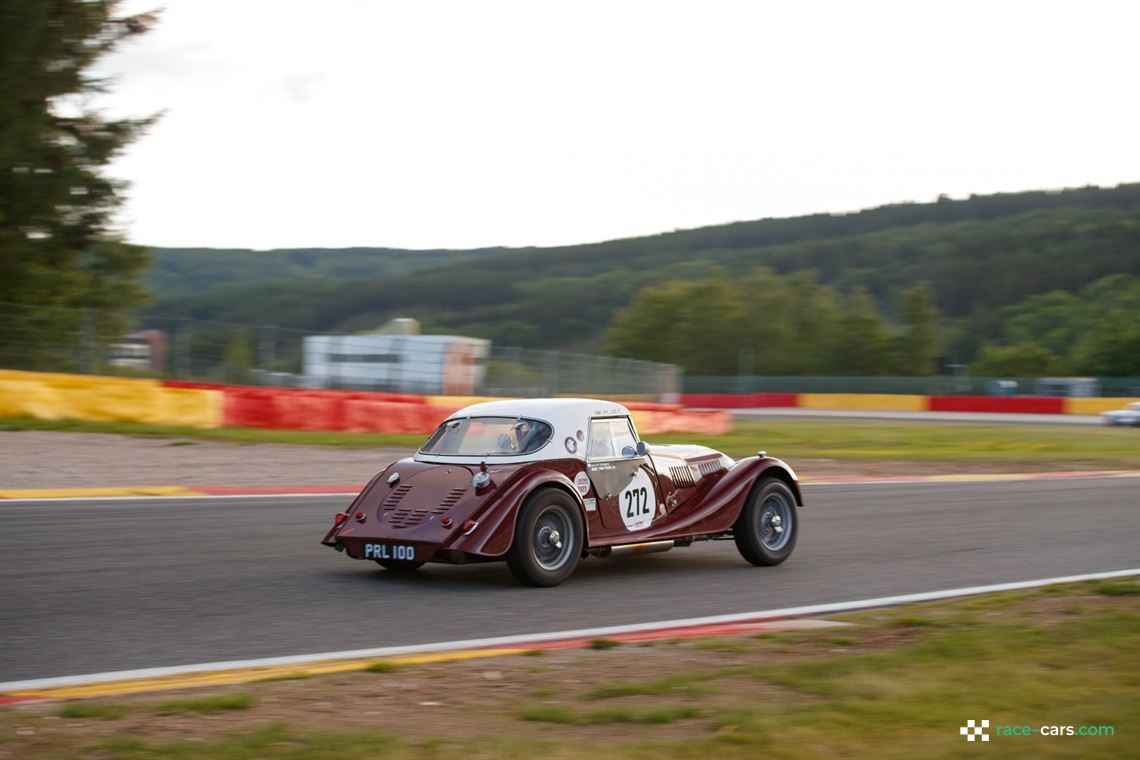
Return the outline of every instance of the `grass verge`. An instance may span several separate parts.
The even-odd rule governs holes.
[[[1053,757],[1132,758],[1140,704],[1140,581],[1117,579],[856,613],[837,617],[853,625],[841,629],[803,629],[709,640],[734,643],[729,647],[698,647],[691,641],[663,641],[653,648],[628,647],[604,654],[585,648],[549,656],[541,674],[531,674],[525,657],[497,659],[494,681],[478,661],[402,668],[399,682],[379,689],[369,673],[320,677],[301,682],[250,685],[245,708],[204,717],[197,709],[168,714],[153,697],[131,698],[122,719],[102,724],[96,733],[83,718],[104,719],[117,708],[94,701],[47,708],[38,719],[26,709],[0,710],[0,744],[18,757],[215,758],[281,757],[288,758],[533,758],[746,758],[770,756],[794,760],[839,757]],[[958,730],[967,720],[991,722],[987,746],[967,742]],[[1104,727],[1101,735],[1042,735],[1041,726]],[[1001,726],[1030,726],[1030,735],[1002,734]],[[218,698],[203,697],[198,703],[219,706]],[[80,720],[60,721],[61,709]]]
[[[158,704],[154,710],[157,715],[206,714],[249,709],[255,705],[256,699],[252,694],[230,694],[171,700]]]
[[[1133,429],[1070,425],[1062,430],[1049,425],[994,425],[930,422],[887,422],[852,420],[752,420],[737,422],[732,432],[724,435],[676,434],[648,436],[657,443],[700,443],[736,456],[751,455],[760,447],[786,459],[815,458],[872,461],[936,461],[982,463],[1005,463],[1101,467],[1115,469],[1137,469],[1136,449],[1139,437]],[[49,421],[26,418],[4,418],[0,420],[0,431],[30,430],[104,433],[177,439],[178,444],[199,440],[252,444],[261,443],[355,447],[418,448],[425,436],[416,435],[280,430],[252,428],[201,429],[120,422]]]
[[[886,422],[851,420],[739,421],[730,433],[721,436],[679,435],[654,436],[653,440],[665,443],[698,443],[720,449],[735,456],[752,453],[759,446],[782,458],[823,458],[853,460],[927,461],[1062,464],[1072,469],[1075,463],[1119,469],[1136,469],[1140,464],[1136,451],[1140,438],[1134,429],[1072,425],[1062,429],[1049,425],[1022,425],[927,422]]]

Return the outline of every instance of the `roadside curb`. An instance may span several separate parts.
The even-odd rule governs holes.
[[[254,496],[355,495],[361,491],[365,484],[303,485],[260,487],[226,486],[156,486],[86,487],[30,489],[0,489],[0,500],[75,499],[103,499],[123,497],[199,497]],[[837,475],[799,478],[803,485],[816,485],[936,483],[956,483],[1035,480],[1054,480],[1095,478],[1140,477],[1140,470],[1089,470],[1085,471],[1048,471],[1013,473],[970,473],[921,476],[881,476]]]

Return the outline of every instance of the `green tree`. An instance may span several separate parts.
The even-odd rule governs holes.
[[[888,373],[888,334],[886,324],[879,312],[873,298],[865,288],[857,288],[845,299],[842,324],[839,332],[840,339],[831,368],[833,374],[848,375],[880,375]]]
[[[914,376],[925,376],[935,373],[934,363],[940,348],[940,317],[935,301],[935,292],[930,283],[924,281],[904,290],[901,297],[902,330],[894,337],[893,368],[895,374]]]
[[[250,371],[253,367],[252,348],[249,334],[243,330],[235,330],[231,337],[226,350],[222,365],[222,378],[224,382],[232,384],[243,384],[248,382],[250,378]]]
[[[1078,373],[1095,376],[1140,377],[1140,326],[1134,311],[1131,316],[1118,312],[1100,322],[1095,330],[1091,331],[1078,348],[1073,363]]]
[[[794,374],[824,374],[830,369],[841,340],[842,313],[839,297],[833,288],[820,284],[815,272],[797,272],[786,278],[793,300],[792,320],[794,324],[797,344],[794,352],[798,359]]]
[[[1063,367],[1059,359],[1046,348],[1036,343],[1023,343],[1010,346],[1000,346],[993,344],[987,344],[982,348],[979,358],[970,368],[972,375],[978,377],[1028,377],[1054,375],[1060,373]]]
[[[0,4],[0,302],[39,306],[42,310],[11,308],[0,322],[0,343],[19,339],[34,322],[39,345],[74,341],[73,317],[46,318],[42,307],[82,307],[100,310],[94,340],[111,341],[126,328],[121,313],[146,301],[137,279],[149,261],[145,249],[125,244],[111,229],[111,217],[122,201],[123,183],[108,178],[103,172],[111,160],[150,123],[153,119],[106,119],[87,103],[90,96],[106,90],[110,83],[91,74],[90,65],[126,40],[149,29],[156,19],[152,14],[116,16],[120,0],[57,0],[38,2],[3,0]]]
[[[732,285],[743,308],[743,320],[740,324],[737,341],[739,356],[734,373],[745,375],[778,375],[789,374],[798,370],[798,341],[794,294],[785,281],[768,268],[757,268]]]
[[[1010,343],[1038,343],[1057,356],[1070,354],[1078,339],[1081,331],[1082,304],[1074,294],[1064,291],[1053,291],[1048,293],[1034,295],[1002,310],[1003,332]]]
[[[692,282],[672,281],[643,289],[635,297],[630,306],[618,313],[609,331],[610,352],[614,355],[678,364],[692,375],[735,375],[739,368],[740,339],[746,313],[737,292],[719,271],[711,279]]]

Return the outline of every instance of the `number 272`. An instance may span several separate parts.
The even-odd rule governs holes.
[[[647,489],[643,487],[638,489],[632,489],[624,493],[626,505],[626,517],[629,518],[650,514]]]

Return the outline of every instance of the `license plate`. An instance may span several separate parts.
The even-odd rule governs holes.
[[[412,545],[406,545],[382,543],[364,543],[363,559],[416,561],[416,548]]]

